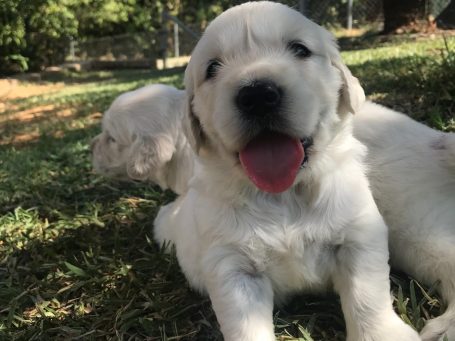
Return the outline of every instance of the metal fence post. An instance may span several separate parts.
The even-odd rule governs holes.
[[[163,63],[163,69],[167,69],[167,60],[166,62],[167,56],[167,51],[168,33],[167,24],[166,26],[168,16],[167,11],[163,11],[162,16],[162,28],[160,32],[160,52]]]
[[[306,0],[299,0],[299,8],[300,14],[301,12],[304,16],[306,13]]]
[[[71,37],[69,49],[70,61],[72,61],[72,63],[75,59],[75,45],[76,43]]]
[[[353,0],[348,0],[347,5],[347,29],[350,30],[352,29],[353,17],[352,10],[353,4]]]
[[[176,24],[175,22],[173,26],[174,30],[174,57],[178,57],[177,58],[180,56],[179,49],[179,30],[177,22]]]

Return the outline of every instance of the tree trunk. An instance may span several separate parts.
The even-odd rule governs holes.
[[[420,20],[424,19],[425,11],[425,0],[383,0],[384,21],[384,25],[383,34],[387,34],[395,32],[398,29],[402,27],[407,26],[416,20]]]
[[[438,28],[447,29],[455,29],[455,1],[451,0],[451,1],[445,9],[440,13],[436,19],[436,21]]]

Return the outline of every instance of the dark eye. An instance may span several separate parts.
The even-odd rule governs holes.
[[[206,79],[210,79],[216,76],[216,74],[218,70],[221,66],[221,62],[220,61],[216,59],[213,59],[209,61],[206,71]]]
[[[304,45],[300,42],[296,41],[292,41],[288,43],[288,49],[297,57],[302,58],[306,58],[310,56],[311,56],[312,52]]]
[[[109,136],[107,138],[107,142],[110,143],[115,143],[116,141],[113,137]]]

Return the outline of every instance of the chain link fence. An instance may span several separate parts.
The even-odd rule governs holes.
[[[90,63],[90,68],[99,69],[108,68],[120,68],[124,67],[133,68],[153,68],[159,53],[157,47],[159,41],[157,35],[152,33],[137,33],[135,34],[125,34],[121,35],[104,37],[82,42],[70,42],[68,61],[75,62]]]
[[[346,28],[361,28],[366,26],[371,29],[382,30],[384,21],[383,4],[383,0],[343,0],[339,1],[327,0],[303,0],[305,14],[310,18],[319,24],[333,29]],[[426,0],[424,13],[422,15],[421,20],[427,20],[430,16],[434,18],[449,4],[450,0]],[[302,7],[302,1],[294,1],[294,6]]]
[[[83,42],[74,42],[70,48],[69,60],[85,63],[90,63],[90,68],[163,68],[184,65],[194,46],[200,33],[200,27],[190,27],[181,22],[176,18],[163,13],[163,28],[160,32],[131,34],[101,38]],[[355,29],[362,28],[379,31],[382,29],[384,20],[383,9],[383,0],[285,0],[279,1],[301,11],[314,21],[330,29],[351,28]],[[430,15],[434,18],[447,6],[450,0],[425,0],[425,10],[422,20],[426,20]],[[244,3],[247,0],[233,0],[233,5]]]

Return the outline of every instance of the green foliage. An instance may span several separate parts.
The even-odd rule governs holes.
[[[159,28],[162,5],[160,1],[142,0],[127,0],[123,1],[111,0],[84,0],[77,2],[77,6],[73,7],[79,22],[79,34],[78,39],[83,40],[87,38],[135,32],[151,32]]]
[[[29,68],[37,69],[44,65],[48,65],[61,60],[70,37],[77,34],[78,23],[71,8],[73,0],[43,0],[37,1],[17,0],[1,0],[0,11],[2,15],[2,25],[0,31],[0,73],[23,71]]]
[[[25,46],[25,24],[23,18],[20,14],[21,9],[18,2],[14,0],[0,0],[0,72],[4,69],[9,69],[14,70],[17,64],[18,70],[23,70],[27,68],[27,61],[20,53],[21,49]]]
[[[160,11],[162,7],[160,2],[148,0],[127,0],[123,1],[109,0],[41,0],[34,1],[24,0],[0,0],[0,73],[9,73],[27,70],[38,70],[42,67],[62,62],[68,47],[70,39],[82,41],[87,38],[114,34],[143,31],[154,31],[160,25]]]
[[[73,0],[46,0],[32,9],[27,20],[27,28],[26,36],[27,46],[24,52],[30,61],[30,68],[37,69],[44,65],[52,65],[60,62],[64,60],[65,52],[70,38],[76,36],[78,31],[78,22],[71,7]]]
[[[197,0],[125,0],[121,1],[109,0],[0,0],[0,66],[0,74],[11,73],[28,70],[39,70],[46,66],[61,63],[67,51],[70,39],[82,42],[91,38],[137,32],[154,32],[160,29],[162,12],[166,10],[178,17],[187,24],[198,27],[199,32],[203,30],[212,19],[226,9],[234,5],[246,1],[224,0],[217,1]],[[295,6],[295,1],[288,0],[283,2]]]

